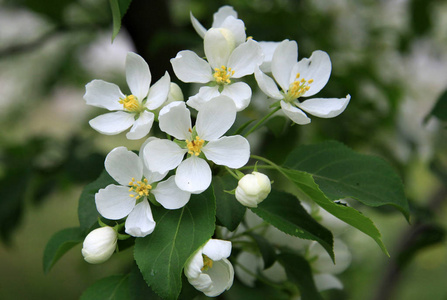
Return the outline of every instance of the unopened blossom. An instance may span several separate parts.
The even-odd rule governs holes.
[[[88,263],[95,264],[103,263],[109,259],[115,251],[117,242],[118,235],[114,228],[107,226],[105,227],[97,228],[89,233],[86,237],[83,243],[82,254],[84,258]]]
[[[235,192],[235,196],[238,201],[245,206],[250,207],[256,207],[267,197],[271,190],[271,186],[270,179],[264,174],[257,172],[253,172],[252,174],[248,174],[243,177],[239,180],[238,185]]]
[[[134,140],[142,138],[148,134],[152,126],[154,119],[154,115],[153,111],[160,107],[166,100],[170,89],[170,77],[167,72],[160,80],[150,87],[152,78],[149,67],[142,57],[129,51],[126,58],[126,80],[132,94],[127,95],[123,94],[117,85],[101,80],[94,80],[86,85],[86,91],[84,98],[88,105],[104,108],[112,112],[101,115],[89,121],[89,125],[101,134],[114,135],[122,132],[131,127],[130,131],[125,135],[129,139]]]
[[[220,95],[225,95],[233,100],[238,111],[245,109],[250,103],[252,92],[250,86],[243,82],[235,82],[235,80],[247,75],[253,74],[254,70],[262,63],[263,56],[261,48],[256,41],[249,39],[236,47],[232,38],[223,31],[219,29],[212,28],[206,32],[204,40],[204,49],[207,60],[201,58],[195,53],[189,50],[181,51],[171,61],[173,69],[177,77],[183,82],[209,84],[200,88],[198,94],[188,98],[187,104],[197,110],[201,110],[202,105],[212,99]]]
[[[295,41],[284,40],[277,46],[272,58],[271,65],[272,74],[275,80],[265,74],[258,68],[255,72],[255,77],[261,90],[271,98],[279,100],[283,112],[294,122],[303,125],[312,122],[305,112],[318,117],[325,118],[331,118],[337,116],[344,111],[350,100],[350,94],[343,98],[318,98],[308,99],[303,101],[301,97],[309,97],[318,93],[326,84],[330,76],[331,70],[331,62],[327,53],[323,51],[314,51],[309,59],[305,58],[297,63],[298,53],[298,47]],[[278,88],[277,83],[281,89]]]
[[[191,257],[185,265],[184,272],[190,284],[194,286],[197,290],[202,291],[207,297],[216,297],[226,290],[230,289],[233,283],[234,275],[234,270],[232,265],[227,259],[231,253],[231,242],[217,239],[211,239]]]
[[[95,195],[95,201],[98,212],[105,218],[112,220],[118,220],[127,217],[125,224],[125,232],[136,237],[143,237],[153,232],[155,225],[148,199],[151,196],[166,209],[177,209],[182,207],[189,201],[190,193],[180,190],[175,183],[175,176],[169,177],[166,181],[158,182],[165,177],[166,173],[161,173],[151,172],[144,167],[144,163],[139,156],[123,147],[117,147],[108,154],[105,161],[105,168],[112,178],[121,185],[112,184],[101,190]]]
[[[160,111],[159,120],[160,129],[174,137],[177,141],[162,139],[151,141],[146,145],[143,151],[145,161],[149,169],[154,172],[164,173],[177,167],[175,181],[180,189],[193,193],[201,193],[209,187],[212,176],[210,167],[206,159],[211,161],[218,165],[222,165],[232,168],[239,168],[245,165],[249,158],[250,150],[248,141],[240,135],[232,136],[222,136],[234,123],[236,116],[236,109],[233,102],[228,97],[220,96],[206,103],[198,113],[195,126],[192,126],[190,114],[184,102],[174,102],[166,106]],[[188,158],[184,159],[186,153]]]

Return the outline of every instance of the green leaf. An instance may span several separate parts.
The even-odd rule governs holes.
[[[427,122],[430,116],[434,116],[440,120],[443,121],[447,121],[447,89],[439,98],[429,114],[424,120],[424,122]]]
[[[233,285],[230,290],[226,291],[224,295],[224,299],[239,300],[256,300],[263,299],[286,300],[290,300],[291,296],[284,290],[272,287],[272,286],[257,282],[255,287],[249,287],[239,282],[236,277]]]
[[[131,292],[131,296],[130,294],[132,300],[145,300],[149,299],[153,300],[157,300],[161,299],[152,291],[145,281],[140,272],[137,265],[133,265],[129,278],[129,288]]]
[[[129,281],[129,273],[124,275],[115,275],[105,278],[101,279],[95,283],[85,290],[80,299],[83,300],[130,300]]]
[[[263,236],[253,233],[249,233],[248,235],[253,238],[253,239],[256,243],[257,244],[263,259],[264,263],[264,269],[267,269],[273,265],[276,260],[276,254],[274,249],[270,243]]]
[[[107,187],[110,184],[116,183],[105,170],[104,170],[98,178],[98,179],[91,183],[86,186],[85,187],[81,195],[79,200],[78,211],[78,217],[80,224],[80,228],[86,231],[90,229],[97,221],[100,215],[97,211],[95,201],[95,195],[99,190],[99,189]]]
[[[45,249],[43,257],[43,264],[44,274],[48,273],[55,263],[68,251],[73,247],[78,244],[82,242],[85,236],[83,230],[78,227],[74,228],[70,228],[64,229],[54,234],[48,242]]]
[[[353,198],[361,202],[366,205],[374,207],[385,205],[392,205],[401,211],[408,220],[409,218],[409,207],[408,202],[404,194],[403,186],[401,180],[389,164],[380,158],[357,153],[340,143],[332,141],[315,145],[301,146],[294,150],[288,157],[283,166],[293,169],[306,172],[312,175],[321,190],[330,200],[338,200],[344,198]]]
[[[113,25],[112,42],[113,42],[121,27],[121,20],[127,11],[128,8],[132,0],[109,0],[109,1],[111,8],[113,21]]]
[[[224,191],[232,190],[238,185],[237,180],[230,175],[226,175],[218,178],[218,176],[214,177],[212,182],[215,196],[216,198],[216,216],[219,223],[231,231],[235,230],[242,220],[245,214],[246,208],[237,201],[234,195],[230,194]]]
[[[177,299],[180,293],[182,285],[182,270],[187,260],[196,250],[207,242],[212,237],[215,227],[215,200],[212,189],[211,187],[201,194],[191,196],[189,203],[183,208],[175,210],[167,210],[161,207],[154,207],[152,212],[156,222],[156,226],[154,232],[146,237],[137,239],[135,245],[134,256],[138,266],[144,278],[150,287],[161,297],[165,299]]]
[[[284,267],[285,268],[288,279],[297,284],[301,293],[301,300],[314,300],[323,299],[317,290],[317,289],[313,280],[311,269],[306,259],[297,254],[286,252],[284,252],[280,254],[279,253],[278,258]]]
[[[313,219],[301,205],[299,200],[295,196],[288,193],[272,190],[268,197],[255,208],[250,209],[260,217],[269,223],[287,234],[305,239],[314,240],[320,243],[330,256],[334,260],[333,245],[333,237],[331,232]]]

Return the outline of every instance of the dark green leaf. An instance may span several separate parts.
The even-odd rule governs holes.
[[[260,217],[269,223],[287,234],[306,239],[314,240],[320,243],[330,256],[334,259],[333,246],[333,237],[331,232],[313,219],[301,205],[299,200],[293,195],[283,192],[272,190],[268,197],[255,208],[250,209]]]
[[[153,233],[144,238],[140,238],[136,240],[134,252],[134,256],[138,266],[144,278],[150,287],[160,296],[165,299],[177,299],[180,293],[182,285],[182,272],[184,265],[189,257],[201,246],[205,244],[213,235],[215,226],[215,201],[212,189],[211,187],[201,194],[191,196],[189,203],[183,208],[175,210],[167,210],[161,207],[153,207],[153,215],[157,224]]]
[[[75,1],[73,0],[48,0],[44,1],[38,0],[22,0],[19,2],[23,1],[26,6],[32,10],[49,18],[53,21],[59,22],[63,22],[64,12],[65,8]]]
[[[84,291],[80,299],[83,300],[130,300],[129,283],[129,273],[124,275],[116,275],[104,278],[96,282]]]
[[[132,0],[109,0],[110,5],[111,7],[113,22],[113,26],[112,41],[114,40],[117,34],[118,34],[121,27],[121,21],[127,10]]]
[[[241,283],[236,279],[235,280],[230,290],[226,291],[224,295],[224,299],[239,300],[258,300],[262,299],[283,300],[289,300],[291,299],[290,295],[283,291],[268,285],[265,285],[259,282],[257,282],[255,287],[249,287]]]
[[[226,175],[221,177],[217,177],[217,176],[213,178],[213,187],[216,199],[216,215],[217,219],[221,225],[225,226],[229,231],[234,231],[242,220],[245,214],[246,208],[237,201],[234,195],[224,192],[227,191],[234,190],[237,186],[237,180],[230,175]]]
[[[80,224],[80,228],[86,231],[92,227],[97,221],[100,215],[97,211],[95,201],[95,194],[100,190],[98,189],[104,188],[110,184],[116,183],[105,170],[101,174],[98,179],[91,183],[86,186],[85,187],[81,195],[79,200],[78,211],[78,216]]]
[[[285,252],[278,255],[278,258],[284,267],[285,268],[288,279],[297,284],[299,288],[301,295],[302,300],[314,300],[323,299],[317,290],[314,282],[312,274],[311,269],[306,259],[297,254]]]
[[[358,200],[364,204],[374,207],[385,205],[391,205],[399,209],[409,220],[409,207],[408,202],[404,194],[403,187],[401,180],[388,163],[377,157],[359,154],[340,143],[332,141],[315,145],[301,146],[294,150],[289,156],[283,166],[291,169],[303,171],[311,174],[321,190],[329,199],[334,200],[345,198],[353,198]]]
[[[145,281],[140,272],[137,265],[134,265],[132,268],[129,279],[129,288],[131,292],[131,296],[130,294],[132,300],[145,300],[149,299],[154,300],[158,300],[162,298],[158,297],[156,293],[152,291]]]
[[[439,98],[430,113],[425,119],[426,122],[428,120],[430,116],[434,116],[440,120],[443,121],[447,121],[447,89]]]
[[[264,269],[267,269],[273,265],[276,260],[276,254],[274,249],[270,243],[262,236],[254,233],[249,233],[249,235],[253,238],[256,243],[257,244],[262,256],[264,263]]]
[[[48,242],[45,249],[43,259],[43,265],[44,273],[48,273],[55,263],[69,250],[76,245],[82,242],[84,238],[84,233],[82,229],[78,227],[74,228],[68,228],[60,231],[54,234]]]

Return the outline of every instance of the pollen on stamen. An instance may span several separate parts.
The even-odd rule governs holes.
[[[188,152],[191,155],[199,156],[201,152],[201,149],[205,142],[202,138],[201,140],[197,135],[195,139],[191,141],[187,140],[185,140],[187,144]]]
[[[119,103],[123,105],[124,110],[131,112],[138,112],[142,109],[141,108],[140,104],[137,98],[133,95],[129,95],[124,98],[119,99]]]
[[[235,71],[230,68],[226,69],[228,68],[225,66],[221,66],[221,68],[216,68],[214,69],[215,71],[213,75],[213,76],[218,84],[230,84],[231,82],[231,80],[230,79],[233,74],[234,76]]]

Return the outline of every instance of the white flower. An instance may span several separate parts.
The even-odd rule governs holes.
[[[167,98],[170,86],[170,75],[166,72],[164,76],[150,88],[151,78],[149,67],[142,57],[134,53],[128,52],[126,59],[126,79],[132,95],[124,95],[117,85],[100,80],[94,80],[86,85],[86,91],[84,98],[89,106],[90,105],[107,109],[112,112],[101,115],[89,121],[92,128],[103,134],[110,135],[114,135],[122,132],[132,126],[126,137],[133,140],[142,138],[148,134],[152,126],[154,119],[154,115],[151,111],[155,110],[163,104]]]
[[[90,232],[86,237],[83,243],[82,254],[84,258],[88,263],[95,264],[103,263],[109,259],[115,251],[118,237],[117,232],[111,227],[104,227],[98,228]]]
[[[165,177],[166,173],[161,173],[151,172],[144,167],[144,163],[139,156],[123,147],[117,147],[108,154],[105,161],[105,167],[110,176],[117,181],[120,185],[111,184],[104,189],[99,190],[95,197],[96,206],[98,211],[103,217],[113,220],[118,220],[128,216],[125,223],[126,233],[136,237],[143,237],[153,232],[155,225],[148,199],[152,195],[165,209],[177,209],[182,207],[189,201],[190,193],[180,190],[175,183],[175,175],[162,182],[157,182]]]
[[[264,174],[257,172],[253,172],[252,174],[248,174],[243,177],[239,180],[238,185],[235,192],[235,196],[238,201],[245,206],[250,207],[256,207],[260,203],[267,197],[271,190],[271,184],[269,178]]]
[[[314,51],[309,59],[305,58],[297,63],[298,53],[298,47],[295,41],[285,40],[279,44],[274,52],[271,63],[272,75],[283,91],[279,90],[274,80],[258,69],[255,72],[255,77],[261,90],[270,97],[279,100],[283,112],[294,122],[302,125],[307,124],[311,121],[303,111],[318,117],[325,118],[331,118],[337,116],[344,111],[350,100],[350,94],[345,98],[317,98],[306,100],[302,102],[299,98],[312,96],[319,92],[326,84],[330,76],[331,70],[331,64],[330,59],[327,53],[323,51]]]
[[[234,123],[236,116],[236,109],[233,102],[225,96],[220,96],[203,105],[202,110],[198,113],[195,127],[191,125],[190,111],[186,107],[185,102],[173,102],[162,109],[159,116],[159,125],[161,130],[181,141],[159,140],[150,141],[143,150],[144,159],[149,169],[154,172],[164,173],[177,167],[175,182],[180,189],[193,193],[200,193],[207,189],[211,182],[212,175],[209,165],[203,157],[219,165],[223,165],[233,168],[239,168],[245,165],[249,159],[250,149],[248,141],[243,136],[222,136]],[[184,161],[185,154],[189,155]]]
[[[190,284],[194,286],[198,290],[202,291],[206,296],[215,297],[221,294],[226,290],[230,289],[233,283],[234,275],[233,265],[227,259],[231,253],[231,242],[222,240],[210,239],[207,243],[194,254],[188,261],[185,266],[184,272]]]
[[[252,93],[250,86],[243,82],[233,82],[233,78],[240,78],[247,75],[253,74],[254,70],[262,63],[263,56],[261,48],[256,41],[250,39],[236,47],[229,36],[223,30],[211,28],[205,35],[204,44],[205,55],[208,61],[201,58],[194,52],[187,50],[179,52],[175,58],[171,59],[171,64],[176,75],[181,81],[189,83],[195,82],[204,84],[209,83],[210,86],[201,87],[197,95],[189,97],[187,104],[197,110],[201,110],[201,106],[211,99],[220,95],[225,95],[232,99],[236,105],[237,111],[241,111],[249,105]]]

